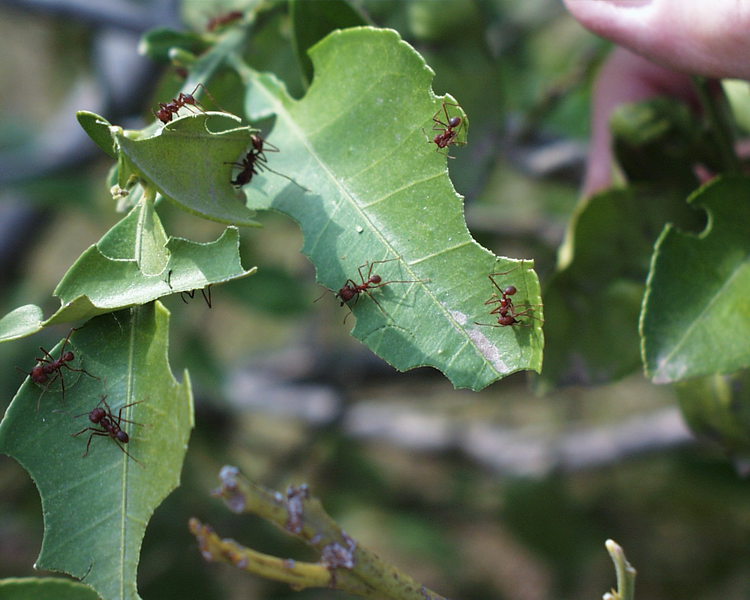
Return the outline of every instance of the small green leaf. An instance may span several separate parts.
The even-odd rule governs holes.
[[[158,62],[170,62],[170,50],[176,48],[194,55],[199,55],[212,45],[201,34],[185,31],[178,31],[163,27],[150,30],[144,34],[139,44],[139,52]]]
[[[125,132],[113,129],[116,140],[122,153],[145,180],[162,194],[183,209],[208,219],[241,226],[260,226],[253,218],[254,213],[246,207],[243,195],[235,190],[231,183],[233,166],[229,164],[238,161],[251,145],[251,135],[255,129],[239,126],[241,119],[227,113],[202,112],[177,118],[159,129],[154,136],[141,138],[142,132]]]
[[[691,206],[705,208],[709,216],[708,225],[700,235],[684,233],[668,225],[657,243],[648,280],[641,318],[641,329],[643,358],[647,374],[657,383],[668,383],[703,375],[729,373],[750,366],[750,262],[750,179],[737,177],[717,180],[695,193],[689,200]]]
[[[22,338],[40,331],[43,327],[43,314],[41,308],[35,305],[25,305],[15,309],[0,319],[0,342],[9,341]]]
[[[4,600],[98,600],[99,596],[90,587],[70,580],[59,578],[47,577],[43,578],[12,578],[0,580],[0,597]]]
[[[456,387],[482,388],[501,377],[523,369],[540,369],[543,340],[541,331],[542,315],[539,284],[531,262],[497,258],[471,238],[465,223],[462,204],[448,177],[445,155],[439,152],[423,130],[432,128],[432,117],[442,106],[443,98],[436,97],[429,86],[434,75],[419,54],[392,31],[364,27],[334,32],[310,51],[316,75],[306,96],[298,102],[289,97],[283,85],[273,75],[259,74],[240,63],[236,66],[249,87],[245,110],[251,120],[276,115],[275,125],[269,139],[281,152],[267,155],[270,168],[312,191],[308,194],[275,173],[262,173],[244,188],[250,207],[284,212],[300,223],[305,236],[304,251],[316,265],[318,281],[335,293],[350,279],[361,285],[359,270],[366,279],[371,261],[390,261],[375,266],[383,281],[408,281],[389,284],[349,303],[358,320],[352,333],[399,370],[428,365],[441,369]],[[534,318],[527,317],[522,327],[488,327],[474,323],[495,323],[485,302],[495,290],[487,277],[491,272],[508,272],[499,282],[520,289],[514,303],[533,305]]]
[[[110,129],[111,125],[106,119],[94,113],[87,111],[77,111],[77,118],[78,122],[94,142],[107,154],[114,159],[118,155],[114,143]]]
[[[36,566],[41,569],[61,571],[83,579],[104,598],[122,600],[137,598],[136,573],[142,537],[152,512],[177,485],[193,419],[192,397],[187,372],[181,384],[175,381],[169,366],[167,352],[169,313],[161,304],[154,304],[97,318],[75,332],[67,349],[71,349],[88,373],[100,379],[79,374],[77,378],[68,372],[64,402],[59,391],[50,390],[41,395],[39,387],[28,380],[19,389],[0,425],[0,451],[14,457],[31,475],[40,492],[45,524],[44,542]],[[83,429],[94,425],[86,418],[104,394],[116,417],[120,407],[136,402],[123,411],[121,427],[130,437],[126,455],[109,436],[92,436],[88,455],[84,457],[90,432]],[[62,351],[59,344],[50,354],[58,357]]]

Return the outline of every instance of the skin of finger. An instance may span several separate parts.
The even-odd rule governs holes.
[[[681,72],[717,78],[735,78],[750,79],[750,62],[746,58],[750,53],[750,2],[744,0],[628,0],[565,0],[565,4],[573,16],[586,28],[666,67]]]
[[[609,57],[598,74],[593,93],[592,130],[589,154],[582,192],[584,196],[589,196],[612,185],[613,175],[613,159],[609,124],[612,113],[621,104],[638,101],[657,96],[670,96],[683,100],[697,111],[698,102],[691,79],[687,76],[662,67],[623,48],[616,48]]]

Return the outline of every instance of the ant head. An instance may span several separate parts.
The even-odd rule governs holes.
[[[159,110],[154,113],[157,118],[163,123],[166,124],[171,121],[172,117],[172,113],[166,106],[162,106]]]
[[[74,358],[74,353],[71,351],[67,351],[62,357],[62,361],[67,362],[71,362]]]
[[[357,291],[352,287],[348,284],[339,290],[339,292],[335,295],[342,300],[342,304],[349,301],[357,295]]]
[[[123,443],[127,443],[129,442],[129,438],[128,434],[124,431],[123,430],[119,430],[116,435],[117,440],[118,440]]]
[[[264,142],[263,138],[257,135],[253,134],[252,133],[251,138],[254,150],[258,152],[262,152],[263,150]]]
[[[47,382],[48,378],[47,376],[48,374],[45,368],[48,365],[38,365],[33,367],[30,373],[30,377],[37,383],[43,383]]]

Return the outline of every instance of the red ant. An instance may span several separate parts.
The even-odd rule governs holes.
[[[66,337],[62,345],[59,358],[55,359],[47,350],[40,346],[40,350],[44,353],[45,357],[38,357],[35,359],[39,364],[33,367],[30,372],[26,372],[17,367],[17,369],[28,376],[37,384],[41,385],[46,384],[42,393],[39,397],[37,405],[37,412],[41,398],[51,385],[59,378],[61,386],[62,399],[64,402],[65,388],[65,381],[62,369],[64,368],[70,371],[83,373],[95,379],[100,379],[81,368],[74,368],[69,365],[75,358],[74,354],[71,350],[65,351],[71,336],[76,329],[73,327]]]
[[[265,170],[272,172],[285,178],[304,190],[309,191],[308,189],[300,185],[293,179],[285,175],[274,170],[267,166],[268,161],[265,152],[280,152],[279,148],[268,142],[262,137],[255,134],[251,134],[252,147],[248,152],[241,162],[224,162],[227,164],[240,167],[241,171],[230,182],[238,189],[251,182],[253,176],[258,174]]]
[[[511,297],[516,294],[518,290],[515,286],[511,285],[501,288],[494,279],[495,276],[504,275],[510,272],[488,274],[488,277],[501,296],[498,296],[496,292],[484,303],[485,305],[498,304],[489,314],[494,315],[498,315],[497,324],[486,324],[475,322],[477,325],[497,327],[503,327],[516,325],[529,326],[518,320],[517,317],[526,316],[534,318],[530,313],[534,310],[530,305],[525,305],[525,310],[517,312],[516,308]]]
[[[235,10],[223,15],[217,16],[210,19],[206,27],[207,31],[212,32],[219,28],[243,17],[243,11]]]
[[[373,261],[362,265],[358,267],[361,284],[357,284],[353,279],[348,279],[345,284],[334,296],[340,300],[340,307],[353,299],[357,302],[361,293],[367,293],[370,298],[383,310],[376,298],[371,294],[371,290],[383,287],[393,283],[415,283],[424,281],[422,280],[397,280],[383,281],[381,276],[377,274],[372,274],[373,269],[375,264],[381,264],[399,260],[397,257],[392,259]],[[362,269],[369,266],[366,279],[363,274]]]
[[[202,296],[208,307],[210,310],[212,308],[211,291],[212,284],[210,284],[204,288],[200,289]],[[185,296],[189,297],[191,300],[195,297],[196,289],[189,291],[180,291],[180,295],[183,302],[187,304],[188,302],[185,298]],[[171,282],[171,276],[173,271],[171,268],[168,272],[168,276],[166,282],[170,289],[172,289]]]
[[[123,445],[129,442],[130,438],[126,432],[120,427],[123,422],[141,426],[141,424],[124,418],[121,414],[123,410],[140,402],[140,401],[127,404],[119,408],[117,416],[114,416],[110,407],[106,401],[106,395],[104,395],[94,409],[87,413],[78,414],[75,418],[85,415],[88,415],[90,421],[94,424],[99,426],[99,428],[89,426],[72,435],[73,438],[85,432],[90,431],[86,449],[81,457],[86,457],[89,452],[91,442],[94,436],[110,437],[126,455],[140,465],[143,466],[140,462],[129,454]],[[104,404],[105,409],[99,405]]]
[[[454,106],[460,108],[458,104],[443,102],[442,107],[447,122],[442,121],[439,117],[440,109],[435,113],[432,119],[434,123],[432,130],[440,132],[431,140],[437,145],[436,152],[446,148],[451,145],[462,145],[466,143],[465,141],[458,141],[458,135],[465,123],[464,119],[458,116],[450,117],[447,110],[447,105]],[[446,153],[449,158],[452,158]]]
[[[174,99],[167,103],[159,103],[159,109],[153,112],[156,117],[164,124],[169,123],[181,108],[191,106],[203,111],[203,107],[198,102],[194,96],[198,89],[202,88],[211,99],[218,105],[218,104],[206,87],[202,83],[198,83],[194,89],[189,95],[182,92]]]

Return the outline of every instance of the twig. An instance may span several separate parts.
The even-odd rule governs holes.
[[[328,587],[371,598],[390,598],[396,600],[448,600],[428,589],[360,545],[341,528],[324,510],[319,500],[311,495],[306,485],[291,486],[285,495],[254,483],[244,478],[236,467],[224,466],[220,472],[221,486],[212,492],[214,496],[222,498],[230,510],[237,513],[253,513],[273,523],[286,532],[299,538],[319,552],[320,560],[316,563],[301,562],[266,555],[244,547],[230,539],[221,540],[211,527],[195,519],[190,520],[190,530],[198,540],[202,554],[206,560],[224,562],[267,578],[287,583],[296,589],[311,587]]]
[[[610,539],[605,542],[605,546],[611,557],[615,566],[617,581],[617,591],[612,591],[603,595],[603,600],[634,600],[634,594],[636,571],[628,562],[621,547]]]

